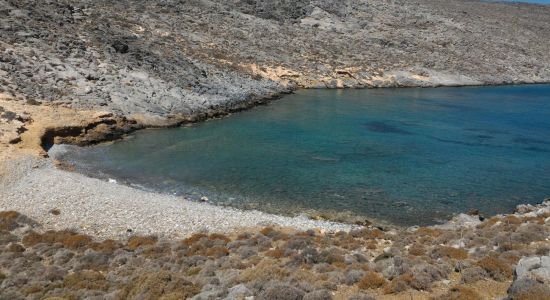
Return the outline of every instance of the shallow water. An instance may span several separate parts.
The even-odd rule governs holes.
[[[399,225],[430,224],[446,219],[453,213],[476,208],[486,214],[509,212],[519,203],[538,203],[550,195],[550,85],[416,89],[324,90],[303,90],[277,101],[223,119],[213,120],[183,128],[140,131],[123,141],[66,152],[64,159],[76,163],[78,169],[93,176],[117,178],[149,189],[183,195],[196,199],[206,194],[213,203],[293,215],[312,212],[349,214],[386,221]]]

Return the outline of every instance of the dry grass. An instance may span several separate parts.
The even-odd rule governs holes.
[[[383,276],[375,272],[371,271],[368,271],[358,283],[358,287],[361,289],[374,289],[382,287],[386,282],[386,281]]]
[[[230,242],[231,240],[230,238],[222,234],[215,233],[211,233],[208,238],[211,240],[221,240],[225,242],[226,243]]]
[[[477,264],[491,275],[492,278],[498,281],[502,281],[507,279],[511,277],[512,273],[512,269],[509,264],[505,261],[499,258],[495,254],[491,254],[482,258]]]
[[[20,214],[18,212],[14,211],[1,211],[0,214],[0,220],[13,220],[17,218]]]
[[[339,240],[334,243],[336,245],[342,248],[350,250],[356,249],[361,247],[363,243],[359,240],[354,238],[350,235],[346,235],[346,236]],[[376,241],[374,240],[370,240],[366,243],[368,248],[368,245],[374,243],[376,246]]]
[[[38,293],[44,290],[43,286],[39,284],[34,284],[27,287],[22,290],[22,293],[28,297],[29,295],[33,294]]]
[[[341,261],[335,261],[330,264],[336,268],[341,269],[346,269],[348,266],[345,262]]]
[[[386,294],[393,294],[405,291],[406,290],[411,286],[414,280],[414,276],[410,273],[406,273],[404,274],[399,276],[395,278],[390,282],[384,286],[383,293]]]
[[[485,221],[478,226],[481,228],[485,228],[490,227],[497,223],[497,222],[501,220],[501,218],[497,216],[495,216],[485,220]]]
[[[409,288],[406,282],[402,280],[399,278],[394,278],[393,280],[384,286],[383,291],[384,294],[394,294],[399,293],[405,291]]]
[[[18,212],[14,211],[1,211],[0,214],[0,230],[5,231],[10,231],[18,227],[18,225],[15,221],[20,214]]]
[[[102,290],[104,291],[108,289],[108,283],[105,278],[100,272],[89,270],[85,270],[73,273],[67,275],[64,279],[64,287],[75,290],[83,289],[94,290]]]
[[[415,235],[425,236],[436,237],[440,236],[443,232],[442,230],[433,228],[425,227],[420,227],[415,233],[417,234]]]
[[[435,298],[437,300],[481,300],[483,299],[475,290],[465,286],[455,286],[450,289],[449,292],[445,293],[445,294]]]
[[[209,257],[218,258],[229,255],[229,251],[226,247],[216,246],[217,247],[212,247],[207,249],[206,251],[206,255]]]
[[[276,231],[271,227],[265,227],[261,229],[260,232],[262,234],[265,236],[268,236],[274,232]]]
[[[17,243],[10,243],[6,249],[6,250],[10,252],[21,253],[25,251],[25,248],[21,245]]]
[[[127,245],[127,249],[134,250],[142,246],[153,245],[158,241],[158,238],[154,236],[133,236],[128,239]]]
[[[373,250],[377,249],[378,243],[377,244],[376,240],[369,240],[366,245],[367,249]]]
[[[444,246],[439,246],[435,251],[436,256],[454,259],[459,260],[466,259],[468,256],[468,252],[463,249],[456,248]]]
[[[273,259],[264,258],[256,265],[246,269],[241,272],[240,277],[241,282],[248,282],[257,280],[260,281],[269,281],[275,279],[279,279],[290,275],[290,269],[282,268],[277,265],[278,261]]]
[[[23,245],[27,247],[31,247],[39,243],[53,244],[57,243],[61,243],[65,247],[71,249],[78,249],[83,248],[87,246],[92,242],[92,238],[86,235],[78,234],[74,232],[68,231],[48,231],[41,235],[35,232],[31,231],[23,237],[22,241]]]
[[[270,257],[278,259],[282,258],[284,255],[284,250],[280,249],[281,248],[278,248],[274,249],[266,251],[264,255],[268,257]]]
[[[187,275],[190,276],[195,276],[195,275],[199,274],[199,272],[203,269],[200,267],[192,267],[194,268],[190,268],[187,272]]]
[[[519,218],[513,215],[508,215],[501,219],[502,223],[503,223],[510,226],[515,228],[516,227],[521,224],[522,224],[522,220]]]
[[[381,239],[385,237],[385,233],[379,229],[377,228],[372,229],[368,230],[366,235],[365,238],[376,238]]]
[[[120,299],[187,299],[198,293],[201,289],[199,287],[180,277],[176,273],[165,271],[155,272],[142,274],[127,283],[127,286],[119,293]]]
[[[86,246],[92,241],[91,237],[84,235],[78,234],[77,234],[66,237],[63,242],[64,246],[71,249],[75,249],[82,248]]]
[[[421,256],[425,254],[426,252],[426,251],[425,247],[420,244],[416,243],[415,243],[408,249],[408,253],[411,255],[416,256]]]
[[[25,247],[31,247],[41,242],[42,242],[42,236],[39,234],[33,231],[32,231],[28,233],[23,237],[22,242]]]
[[[195,243],[201,239],[209,236],[205,235],[207,234],[200,233],[196,233],[187,238],[183,240],[182,239],[182,244],[188,246],[189,246]]]
[[[107,239],[99,243],[93,243],[91,247],[93,250],[103,252],[109,252],[109,253],[113,252],[117,249],[119,249],[122,245],[118,242],[115,241],[111,239]]]

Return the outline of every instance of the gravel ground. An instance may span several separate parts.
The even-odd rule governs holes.
[[[36,220],[48,229],[62,230],[67,228],[102,238],[119,238],[134,234],[151,234],[170,237],[181,237],[201,231],[218,232],[227,232],[240,228],[274,225],[297,228],[303,230],[317,228],[323,231],[350,230],[352,226],[331,222],[311,220],[306,217],[287,217],[268,214],[257,211],[246,211],[190,201],[179,197],[148,192],[121,185],[87,177],[83,175],[60,170],[53,167],[50,160],[37,160],[28,156],[23,158],[6,163],[0,179],[0,210],[16,210]],[[50,210],[59,209],[60,215],[51,214]]]

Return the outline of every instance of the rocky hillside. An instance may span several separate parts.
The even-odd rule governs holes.
[[[339,1],[317,0],[160,0],[156,1],[134,0],[112,1],[67,0],[51,1],[21,0],[0,0],[0,93],[32,104],[47,103],[113,112],[151,123],[161,120],[186,120],[242,108],[262,99],[299,87],[364,87],[490,84],[550,81],[550,6],[492,3],[474,1],[402,0],[347,0]]]

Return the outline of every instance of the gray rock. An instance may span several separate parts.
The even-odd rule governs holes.
[[[251,296],[253,295],[251,291],[243,284],[239,284],[229,289],[228,295],[227,295],[226,299],[229,300],[241,300],[245,298],[246,297]]]
[[[469,228],[474,227],[480,224],[481,222],[479,218],[479,216],[472,216],[467,214],[461,213],[454,217],[451,220],[444,224],[433,226],[436,228],[451,230],[453,230],[461,228]]]
[[[550,284],[550,256],[541,256],[539,257],[525,257],[521,259],[516,266],[514,274],[515,278],[523,278],[528,277],[538,281]]]
[[[209,291],[204,291],[190,298],[190,300],[210,300],[219,299],[219,295],[223,292],[216,290],[207,290]]]
[[[546,284],[543,284],[537,281],[527,277],[525,277],[514,281],[508,290],[508,295],[506,299],[510,300],[515,299],[550,299],[550,286]]]
[[[508,291],[508,299],[511,299],[531,297],[538,299],[550,299],[550,256],[542,256],[538,257],[523,257],[518,263],[514,272],[514,280]]]

